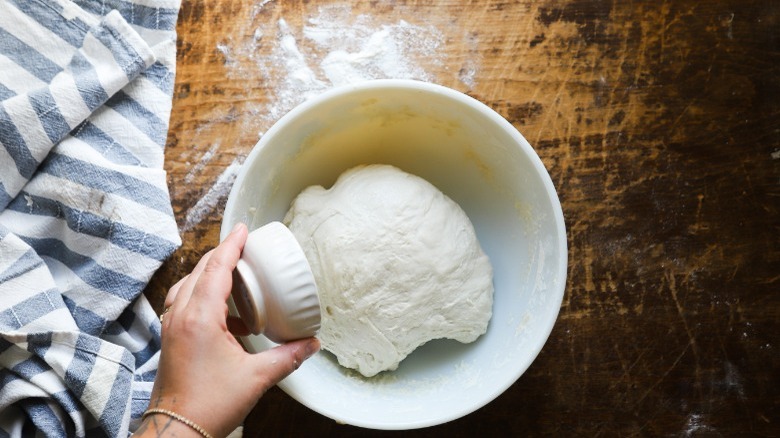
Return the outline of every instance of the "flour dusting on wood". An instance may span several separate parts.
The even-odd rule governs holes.
[[[202,198],[192,207],[188,211],[184,222],[180,230],[182,233],[188,231],[208,217],[214,211],[217,206],[228,194],[237,176],[242,163],[242,159],[238,157],[221,173],[217,180]]]
[[[382,22],[376,17],[366,14],[355,15],[347,5],[320,6],[315,14],[303,20],[303,24],[293,24],[284,18],[263,22],[259,13],[269,2],[264,1],[254,4],[251,26],[217,44],[217,49],[224,57],[229,76],[233,79],[258,79],[271,88],[267,104],[254,110],[261,126],[254,126],[261,132],[298,104],[333,87],[374,79],[412,79],[435,82],[436,78],[430,69],[446,68],[444,45],[448,37],[433,24],[420,24],[413,13],[403,14],[404,18],[391,22]],[[473,86],[478,68],[478,59],[470,59],[467,65],[458,76],[465,85]]]
[[[220,147],[220,143],[215,143],[203,154],[198,162],[188,171],[183,180],[185,185],[188,185],[192,183],[194,179],[198,177],[199,175],[212,159]]]
[[[298,104],[333,87],[374,79],[413,79],[431,82],[438,80],[432,70],[446,70],[448,66],[444,47],[451,35],[446,35],[435,24],[451,32],[447,17],[442,17],[421,19],[415,15],[415,9],[401,10],[395,19],[382,19],[369,14],[355,14],[347,4],[322,5],[310,16],[295,20],[282,17],[271,19],[270,7],[276,6],[272,0],[260,0],[253,4],[248,17],[239,17],[245,24],[216,44],[216,50],[222,55],[229,79],[242,81],[249,87],[267,87],[269,94],[264,103],[241,102],[251,116],[245,116],[240,128],[259,137],[275,122]],[[234,160],[201,200],[187,212],[182,231],[188,231],[209,215],[227,195],[240,167],[240,163]],[[474,87],[479,69],[478,43],[475,34],[456,33],[467,42],[469,56],[458,69],[457,78],[470,88]],[[185,183],[190,183],[214,157],[219,147],[214,144],[185,176]]]

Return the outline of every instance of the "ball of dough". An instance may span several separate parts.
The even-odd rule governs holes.
[[[318,336],[323,348],[335,354],[342,366],[355,369],[368,378],[382,371],[396,369],[401,361],[419,346],[432,339],[449,338],[465,343],[472,342],[485,333],[492,314],[493,289],[492,268],[477,239],[472,224],[458,205],[425,180],[388,165],[370,165],[353,168],[342,174],[330,190],[316,185],[305,189],[293,202],[285,221],[304,249],[318,285],[322,314],[322,325]]]

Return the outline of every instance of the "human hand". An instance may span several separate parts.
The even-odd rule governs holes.
[[[167,311],[162,322],[162,349],[157,377],[154,384],[149,409],[163,409],[177,413],[193,422],[215,437],[226,436],[241,424],[261,396],[269,389],[300,366],[302,362],[319,350],[319,340],[311,338],[291,342],[257,354],[247,353],[233,336],[242,328],[228,314],[227,300],[232,288],[232,273],[241,254],[248,232],[245,225],[239,224],[222,243],[203,257],[191,273],[181,280],[169,290],[165,303]],[[147,416],[135,435],[142,436],[161,436],[160,431],[175,434],[198,436],[194,429],[166,415],[153,414]]]

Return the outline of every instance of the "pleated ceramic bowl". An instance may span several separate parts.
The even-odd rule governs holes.
[[[489,403],[517,381],[541,351],[557,318],[566,283],[567,243],[561,206],[550,177],[532,147],[513,126],[487,106],[459,92],[433,84],[402,80],[378,80],[337,88],[305,102],[282,118],[263,136],[246,159],[229,196],[221,230],[223,239],[237,221],[244,221],[252,229],[283,218],[292,201],[307,185],[331,186],[343,171],[360,164],[387,163],[428,180],[461,206],[472,221],[481,244],[494,269],[494,309],[487,333],[470,345],[442,339],[429,342],[407,357],[397,370],[369,378],[339,366],[334,356],[323,351],[278,385],[292,397],[312,409],[339,422],[374,429],[411,429],[436,425],[462,417]],[[260,351],[276,345],[261,335],[242,339],[249,351]]]

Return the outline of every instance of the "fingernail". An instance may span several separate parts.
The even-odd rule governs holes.
[[[233,234],[239,231],[239,230],[243,225],[243,223],[239,222],[235,224],[231,232],[231,234]]]

